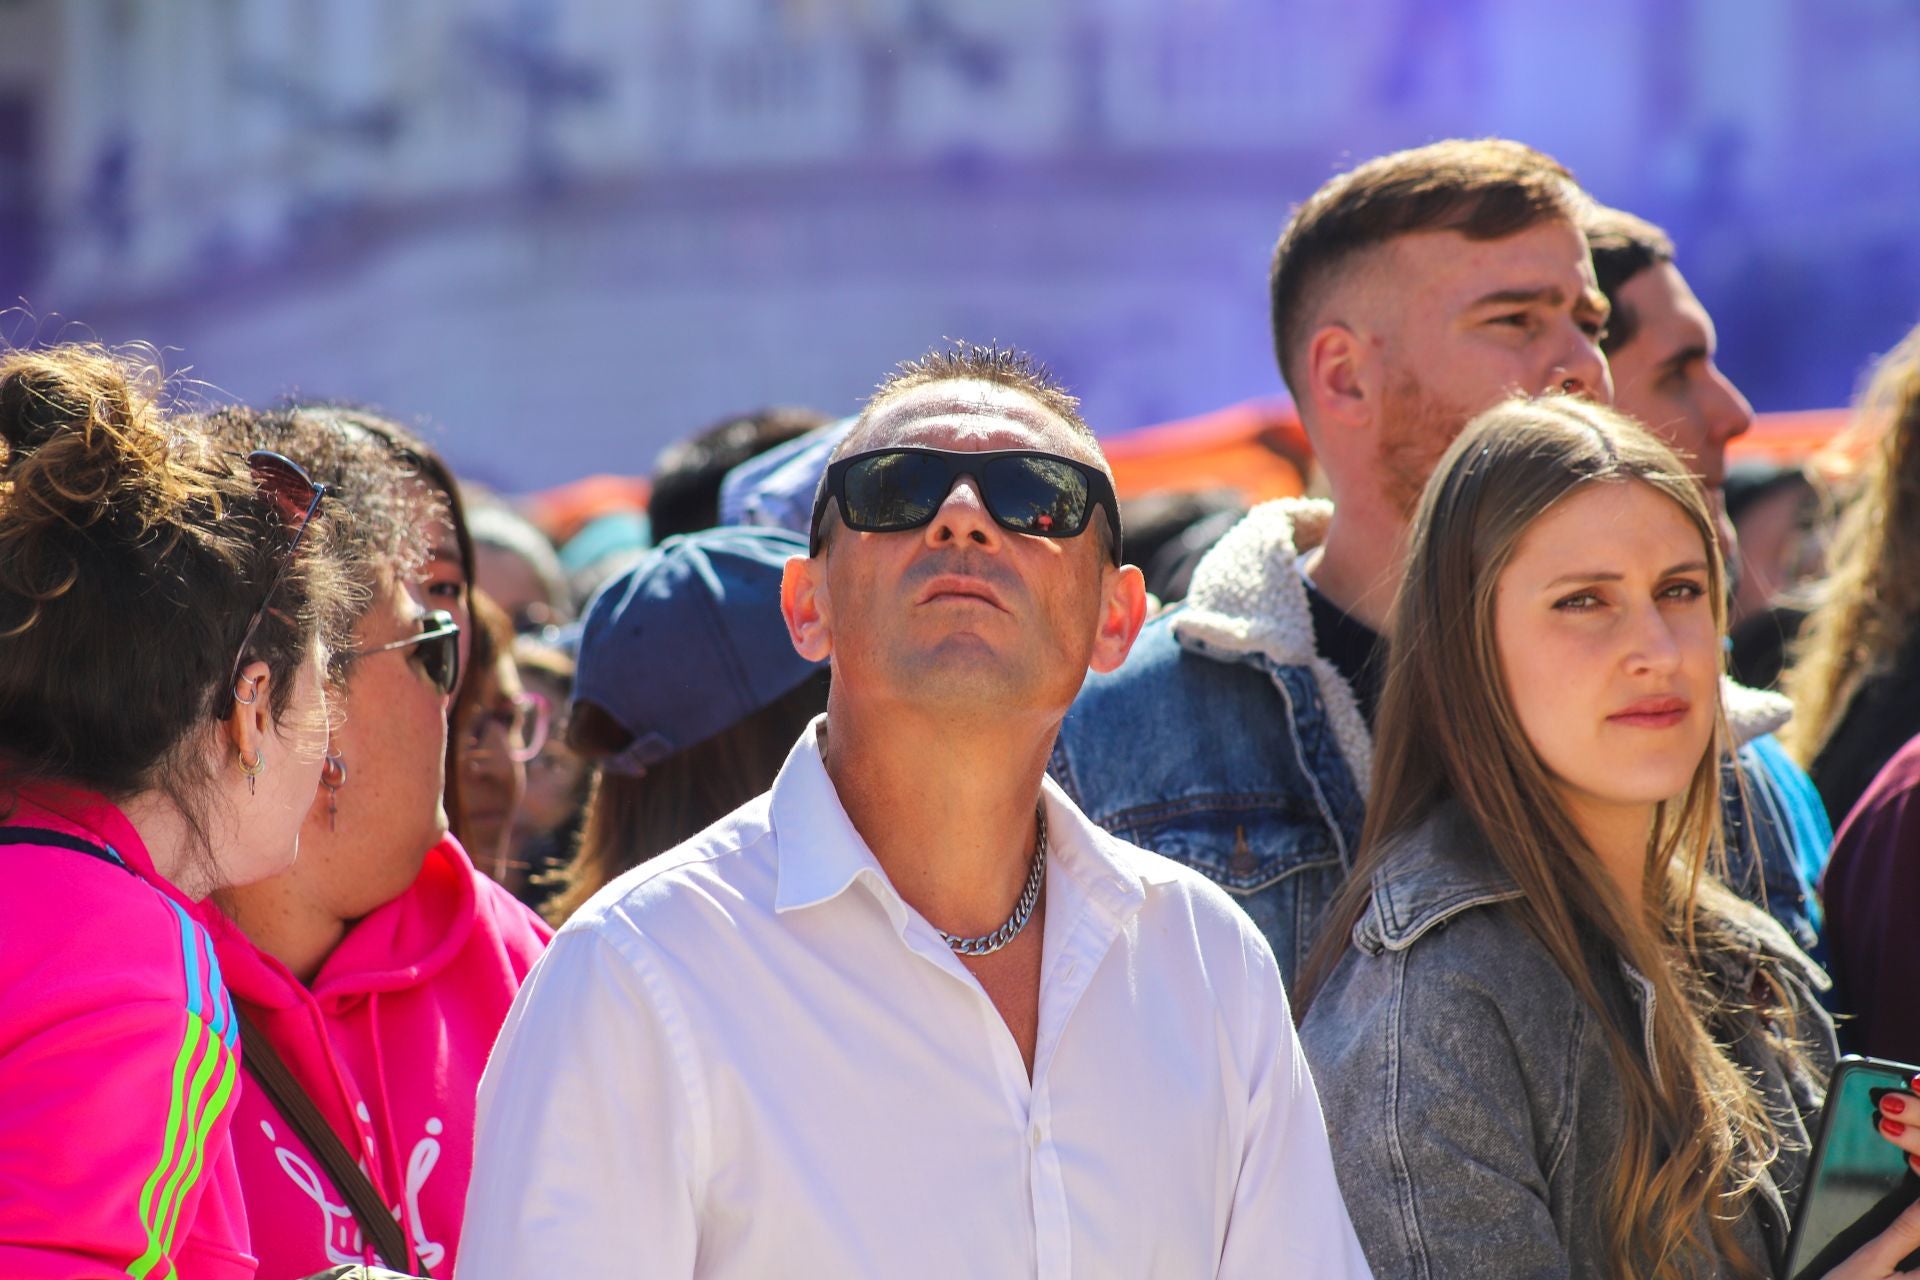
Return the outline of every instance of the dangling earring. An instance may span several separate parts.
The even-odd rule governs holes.
[[[239,763],[243,773],[246,777],[250,796],[255,795],[257,778],[264,772],[264,751],[256,751],[253,761],[249,763],[243,748],[238,753]]]
[[[320,782],[328,793],[327,812],[330,832],[337,830],[337,795],[340,788],[345,785],[348,775],[344,758],[335,752],[328,752],[324,759]]]

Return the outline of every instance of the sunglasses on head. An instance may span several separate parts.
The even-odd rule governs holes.
[[[821,526],[829,501],[836,503],[845,527],[858,532],[904,532],[930,524],[961,475],[973,476],[988,512],[999,526],[1017,534],[1066,539],[1083,533],[1095,509],[1105,510],[1111,534],[1111,550],[1115,565],[1122,563],[1120,515],[1111,481],[1095,467],[1061,455],[1035,450],[962,451],[903,446],[876,449],[847,456],[831,464],[822,479],[811,519],[810,555],[820,554]]]
[[[381,645],[348,652],[345,657],[357,659],[395,650],[413,648],[411,656],[443,695],[451,695],[459,682],[459,642],[460,628],[450,613],[438,609],[428,613],[421,620],[424,628],[420,633]]]
[[[259,450],[248,454],[246,459],[256,490],[269,501],[288,536],[281,560],[259,604],[249,619],[235,654],[230,675],[230,684],[237,683],[239,670],[273,598],[294,562],[295,555],[307,529],[320,504],[330,491],[329,486],[314,481],[298,463],[276,452]]]

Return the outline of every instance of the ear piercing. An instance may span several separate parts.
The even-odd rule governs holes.
[[[250,763],[243,748],[238,753],[238,759],[241,770],[246,777],[250,797],[256,793],[256,784],[259,777],[264,771],[264,752],[257,750],[252,761]]]

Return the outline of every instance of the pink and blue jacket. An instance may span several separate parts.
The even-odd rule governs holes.
[[[25,790],[0,822],[0,858],[6,889],[0,896],[0,1275],[15,1280],[91,1280],[103,1276],[242,1280],[255,1274],[230,1131],[241,1071],[235,1021],[218,958],[186,897],[157,874],[141,838],[117,807],[94,793],[38,785]]]
[[[308,985],[248,940],[238,927],[211,910],[206,914],[219,960],[236,999],[267,1038],[348,1149],[356,1154],[408,1240],[409,1258],[387,1260],[395,1269],[451,1277],[471,1167],[476,1094],[483,1067],[522,980],[552,935],[546,924],[475,867],[450,835],[431,850],[410,889],[354,924]],[[316,1157],[251,1077],[243,1080],[233,1138],[262,1280],[302,1277],[342,1263],[376,1261],[341,1193]]]

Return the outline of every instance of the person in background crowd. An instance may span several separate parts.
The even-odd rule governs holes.
[[[576,661],[568,649],[541,637],[522,635],[514,639],[513,656],[525,692],[539,703],[548,725],[544,740],[525,765],[526,783],[510,837],[509,861],[526,867],[527,886],[520,898],[541,911],[561,880],[577,844],[594,773],[588,762],[566,743]]]
[[[569,740],[599,771],[588,801],[579,847],[547,912],[558,925],[619,874],[683,842],[768,789],[806,728],[827,706],[829,676],[825,665],[797,654],[779,617],[779,591],[786,560],[806,553],[806,539],[780,530],[724,526],[671,539],[599,593],[588,612],[581,638]]]
[[[803,408],[775,407],[724,419],[666,448],[655,462],[647,514],[652,538],[657,545],[669,537],[720,525],[720,490],[728,471],[746,460],[822,426],[829,420],[824,415]]]
[[[558,550],[560,562],[566,575],[571,599],[583,603],[591,600],[601,586],[636,563],[653,543],[645,513],[638,511],[613,511],[597,517],[585,525]]]
[[[1915,947],[1907,910],[1920,902],[1920,736],[1914,737],[1891,757],[1841,824],[1822,883],[1830,940],[1829,968],[1834,982],[1833,1007],[1847,1016],[1838,1021],[1841,1045],[1849,1052],[1904,1062],[1920,1062],[1920,1007],[1913,994],[1920,986],[1920,948]]]
[[[474,666],[467,678],[473,691],[466,712],[453,728],[461,743],[463,815],[450,829],[479,868],[519,898],[529,889],[526,865],[511,860],[511,833],[525,788],[526,763],[545,741],[549,722],[549,708],[523,690],[512,653],[513,635],[509,618],[483,588],[476,588],[472,595],[475,632],[472,654]]]
[[[1776,688],[1784,668],[1787,646],[1805,619],[1805,597],[1823,576],[1826,535],[1822,496],[1804,467],[1752,460],[1731,467],[1723,491],[1728,518],[1735,530],[1742,571],[1735,589],[1730,625],[1729,668],[1738,681],[1756,688]]]
[[[732,467],[722,480],[719,504],[719,524],[780,528],[805,536],[820,476],[857,419],[846,417],[823,425],[747,459]]]
[[[475,868],[448,828],[442,800],[448,705],[458,678],[459,648],[449,613],[424,608],[419,596],[434,600],[427,538],[446,527],[439,485],[422,482],[384,436],[324,408],[265,411],[226,409],[208,419],[211,432],[235,449],[268,447],[300,460],[318,480],[339,486],[343,555],[358,590],[352,645],[338,657],[339,715],[318,786],[310,791],[299,861],[277,876],[215,895],[208,924],[239,1010],[258,1032],[246,1049],[251,1078],[242,1093],[233,1137],[263,1276],[298,1278],[343,1262],[379,1262],[410,1273],[451,1274],[460,1243],[461,1212],[470,1164],[473,1103],[482,1067],[517,987],[550,935],[544,924]],[[279,1062],[289,1083],[278,1093],[264,1069]],[[356,1208],[361,1201],[379,1205],[378,1222]]]
[[[834,669],[828,713],[798,742],[769,794],[608,887],[570,921],[528,982],[483,1085],[466,1280],[547,1272],[583,1279],[631,1274],[639,1257],[658,1276],[764,1276],[794,1269],[835,1276],[1014,1275],[1367,1276],[1334,1180],[1321,1119],[1272,957],[1252,924],[1205,878],[1102,833],[1044,775],[1051,735],[1089,669],[1117,666],[1141,624],[1146,599],[1139,571],[1124,564],[1109,470],[1073,400],[1017,352],[967,347],[909,364],[876,394],[823,485],[811,555],[788,562],[781,604],[796,649]]]
[[[1669,445],[1702,479],[1720,524],[1723,547],[1738,587],[1731,593],[1736,620],[1743,591],[1755,589],[1767,570],[1758,545],[1751,575],[1746,571],[1747,557],[1725,507],[1728,445],[1753,425],[1752,406],[1716,365],[1717,336],[1711,319],[1677,268],[1673,243],[1663,230],[1623,210],[1591,207],[1584,222],[1598,284],[1612,308],[1601,344],[1613,375],[1615,405]],[[1804,890],[1819,881],[1834,831],[1812,782],[1767,727],[1777,728],[1791,711],[1788,705],[1741,693],[1741,708],[1753,711],[1736,716],[1746,795],[1729,775],[1726,802],[1734,815],[1751,809],[1770,830],[1780,834],[1779,849],[1792,855],[1801,883],[1791,883],[1785,873],[1774,875],[1779,888],[1768,884],[1769,904],[1789,919],[1802,910],[1814,930],[1821,920],[1818,902]],[[1799,932],[1798,940],[1817,956],[1822,955],[1813,930]]]
[[[1301,976],[1302,1036],[1325,1098],[1336,1161],[1356,1227],[1377,1276],[1762,1277],[1781,1274],[1791,1217],[1808,1168],[1809,1129],[1835,1056],[1831,1023],[1814,996],[1827,980],[1774,920],[1724,887],[1719,778],[1727,730],[1721,707],[1725,594],[1716,515],[1686,463],[1628,418],[1587,401],[1558,396],[1500,404],[1473,421],[1438,465],[1417,513],[1393,619],[1392,666],[1382,695],[1369,811],[1355,867]],[[1844,1264],[1834,1276],[1893,1275],[1868,1259]],[[1920,1239],[1911,1220],[1893,1232],[1911,1249]]]
[[[576,606],[557,552],[544,533],[500,499],[489,497],[486,501],[468,503],[469,530],[476,553],[476,583],[509,618],[512,634],[572,621]]]
[[[1609,400],[1612,386],[1598,343],[1607,315],[1582,230],[1590,202],[1559,163],[1514,141],[1449,141],[1372,160],[1324,185],[1296,211],[1275,250],[1270,287],[1278,360],[1335,501],[1284,500],[1257,505],[1197,566],[1185,603],[1148,623],[1124,668],[1092,679],[1063,724],[1050,768],[1092,819],[1121,837],[1185,861],[1233,893],[1265,933],[1289,979],[1297,970],[1358,843],[1373,752],[1370,725],[1384,668],[1381,631],[1401,570],[1406,527],[1430,468],[1472,415],[1516,391],[1561,390]],[[1783,825],[1767,819],[1739,829],[1737,875],[1812,941],[1805,883]],[[1742,737],[1777,728],[1785,702],[1753,693],[1740,704]],[[1757,859],[1767,879],[1748,874]]]
[[[1197,563],[1248,511],[1238,494],[1229,488],[1196,493],[1156,493],[1122,504],[1131,552],[1142,568],[1150,597],[1166,605],[1184,599]]]
[[[1920,560],[1920,327],[1913,329],[1876,367],[1858,411],[1860,417],[1882,424],[1880,449],[1870,464],[1862,493],[1841,516],[1828,555],[1829,574],[1803,627],[1783,683],[1799,714],[1783,736],[1787,748],[1806,766],[1835,823],[1846,815],[1887,760],[1920,728]]]
[[[6,868],[0,915],[0,1275],[26,1280],[114,1274],[244,1280],[255,1272],[231,1135],[240,1051],[229,996],[194,910],[208,892],[277,873],[296,856],[302,819],[321,771],[327,731],[326,660],[348,628],[346,585],[334,558],[324,495],[284,460],[226,452],[165,414],[157,367],[89,345],[0,354],[0,857]]]
[[[1593,207],[1584,221],[1597,282],[1611,307],[1601,345],[1611,368],[1615,405],[1669,444],[1699,475],[1710,493],[1717,496],[1727,477],[1727,444],[1752,428],[1752,406],[1716,364],[1717,336],[1712,320],[1676,267],[1674,245],[1663,229],[1620,209]]]
[[[1819,495],[1802,467],[1758,460],[1739,463],[1730,468],[1722,492],[1728,519],[1734,528],[1742,572],[1734,594],[1729,615],[1736,623],[1757,616],[1781,598],[1819,576],[1823,550],[1817,534]]]

